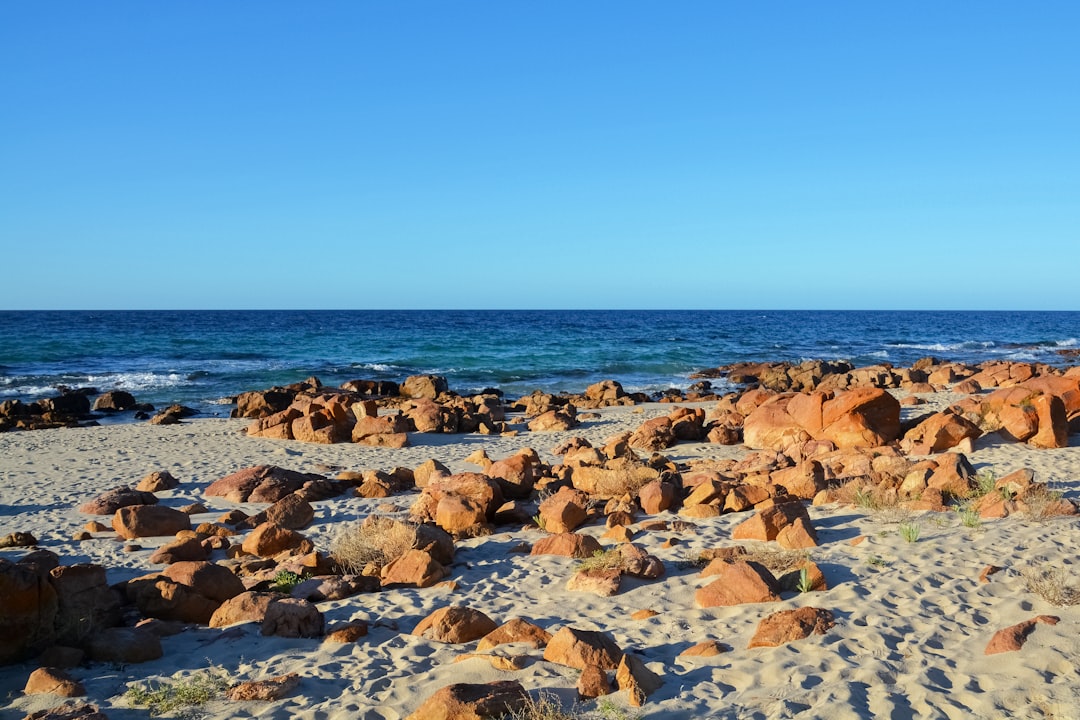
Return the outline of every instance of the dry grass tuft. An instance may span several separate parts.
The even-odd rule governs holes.
[[[598,550],[593,553],[592,557],[581,560],[575,568],[575,572],[618,570],[626,570],[626,564],[623,556],[619,548],[614,548],[607,550]]]
[[[766,547],[748,549],[747,555],[736,558],[741,561],[755,562],[767,568],[774,576],[778,577],[803,565],[810,557],[810,552],[803,550],[789,550]]]
[[[1044,521],[1061,516],[1061,503],[1063,496],[1061,492],[1051,490],[1044,485],[1037,485],[1029,488],[1022,496],[1022,500],[1029,518],[1040,521]]]
[[[1039,565],[1022,569],[1020,573],[1025,582],[1026,589],[1042,598],[1051,604],[1057,606],[1068,606],[1080,604],[1080,580],[1070,568],[1044,563]]]
[[[353,573],[360,573],[371,564],[381,568],[417,546],[417,538],[416,529],[410,524],[386,517],[373,515],[361,522],[347,527],[334,537],[331,547],[331,553],[339,565],[347,571]]]

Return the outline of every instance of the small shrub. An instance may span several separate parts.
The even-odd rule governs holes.
[[[1057,508],[1063,496],[1061,492],[1051,490],[1044,485],[1031,487],[1022,497],[1023,502],[1027,509],[1027,514],[1031,519],[1041,521],[1058,516]]]
[[[536,525],[543,531],[547,530],[546,524],[546,520],[541,514],[537,513],[536,515],[532,516],[532,518]]]
[[[361,573],[370,563],[382,568],[415,547],[417,541],[416,530],[412,525],[390,518],[373,515],[362,521],[346,528],[333,539],[331,546],[331,553],[339,564],[347,571],[353,573]]]
[[[871,555],[865,560],[866,564],[872,567],[879,569],[886,567],[891,563],[876,555]]]
[[[282,570],[277,573],[274,578],[271,590],[282,593],[289,594],[295,586],[302,582],[310,577],[307,573],[300,574],[287,570]]]
[[[983,468],[977,472],[974,478],[975,486],[972,491],[972,497],[980,498],[994,491],[996,483],[996,477],[994,472],[988,468]]]
[[[899,527],[899,531],[902,538],[909,543],[914,543],[919,539],[920,533],[920,526],[916,523],[902,523]]]
[[[512,720],[578,720],[579,715],[565,712],[555,695],[541,692],[537,698],[530,697],[526,704],[522,709],[512,712],[508,717]]]
[[[970,507],[962,507],[957,509],[961,522],[964,527],[975,529],[981,526],[981,518],[978,512]]]
[[[1069,568],[1044,563],[1037,566],[1025,568],[1020,571],[1027,590],[1039,596],[1051,604],[1057,606],[1068,606],[1080,604],[1080,582]]]
[[[208,669],[193,674],[187,677],[154,683],[139,684],[129,687],[124,696],[129,705],[147,707],[152,717],[168,713],[177,713],[185,718],[197,715],[197,708],[218,697],[226,690],[229,684],[229,674],[222,668],[215,665]]]

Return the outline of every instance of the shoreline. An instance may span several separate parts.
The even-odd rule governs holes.
[[[826,592],[783,594],[782,601],[700,609],[693,596],[704,583],[692,562],[704,550],[756,542],[731,540],[732,529],[753,511],[690,519],[670,511],[636,517],[632,542],[663,561],[666,573],[659,581],[627,579],[618,593],[607,598],[564,588],[578,560],[510,553],[517,543],[534,543],[544,535],[539,529],[500,525],[493,535],[459,540],[449,578],[456,587],[395,588],[317,604],[329,625],[358,619],[368,622],[369,634],[350,644],[262,636],[250,623],[225,630],[197,627],[162,638],[163,658],[122,667],[92,662],[68,671],[85,685],[89,699],[114,720],[145,716],[121,697],[129,684],[224,667],[235,680],[257,680],[295,672],[301,677],[299,689],[273,704],[215,700],[203,708],[207,717],[404,718],[445,684],[514,679],[532,694],[551,692],[570,708],[579,672],[542,659],[543,651],[515,645],[500,654],[523,656],[522,669],[501,671],[483,658],[454,662],[476,644],[447,644],[408,634],[425,615],[448,604],[476,608],[499,623],[523,617],[552,632],[563,626],[606,632],[665,681],[641,708],[626,711],[646,717],[874,717],[894,712],[953,717],[1025,716],[1035,707],[1070,718],[1080,646],[1075,637],[1080,609],[1053,606],[1025,590],[1020,570],[1041,561],[1072,568],[1078,543],[1076,518],[1037,521],[1015,516],[963,528],[957,513],[912,513],[922,535],[915,544],[903,541],[894,518],[839,503],[807,508],[821,542],[809,551],[830,585]],[[40,547],[59,553],[63,564],[90,562],[104,565],[111,584],[161,569],[147,560],[154,549],[172,538],[140,538],[141,551],[126,552],[110,530],[78,543],[70,538],[92,518],[75,511],[79,504],[116,485],[133,485],[153,470],[167,470],[182,482],[178,489],[158,493],[162,505],[176,507],[203,501],[211,512],[192,516],[193,522],[213,521],[230,509],[266,507],[204,496],[209,483],[242,468],[265,463],[332,477],[341,470],[389,470],[438,458],[454,472],[480,471],[465,459],[481,447],[495,460],[532,446],[546,463],[559,460],[550,449],[573,435],[597,444],[674,410],[669,403],[595,409],[597,416],[568,431],[498,435],[410,435],[413,445],[398,449],[344,444],[324,445],[246,437],[247,419],[195,419],[168,426],[138,424],[0,433],[0,514],[6,533],[21,530],[37,534]],[[1072,436],[1066,449],[1040,450],[983,436],[968,457],[976,469],[991,468],[998,477],[1025,466],[1076,498],[1080,437]],[[830,632],[778,648],[746,649],[759,621],[771,612],[805,606],[826,607],[837,616]],[[388,515],[403,518],[418,492],[381,499],[343,496],[314,502],[315,522],[302,533],[324,552],[340,529],[390,503],[402,509]],[[52,695],[19,695],[34,662],[0,667],[0,693],[13,699],[0,718],[17,718],[61,703]],[[1039,625],[1019,652],[984,657],[983,651],[995,631],[1039,614],[1060,616],[1058,625]],[[752,452],[741,445],[681,443],[661,452],[674,461],[740,459]],[[712,658],[679,657],[689,646],[712,639],[729,649]],[[904,407],[905,417],[948,405],[953,395],[932,392],[929,405]],[[613,548],[602,521],[578,529]],[[1004,567],[986,583],[978,579],[986,565]],[[26,551],[8,547],[0,556],[14,561]],[[642,621],[630,617],[641,609],[660,613]],[[664,520],[668,529],[642,529],[650,520]],[[617,707],[627,707],[626,691],[611,696]],[[595,710],[595,702],[581,705],[582,717]],[[534,512],[536,499],[525,502],[524,513]],[[678,406],[713,407],[713,401]],[[694,528],[671,529],[681,520]]]

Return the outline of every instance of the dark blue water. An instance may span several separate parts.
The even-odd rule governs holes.
[[[631,391],[649,392],[688,385],[693,371],[739,361],[845,359],[859,365],[889,362],[902,367],[925,355],[973,363],[997,358],[1072,365],[1059,351],[1080,346],[1080,312],[591,311],[112,311],[108,312],[0,312],[0,397],[38,398],[54,394],[57,385],[128,389],[140,401],[161,405],[180,401],[210,414],[227,415],[222,399],[239,392],[293,382],[315,375],[330,386],[352,379],[399,380],[416,373],[445,374],[452,390],[463,393],[495,386],[513,397],[536,390],[578,392],[599,379],[615,378]]]

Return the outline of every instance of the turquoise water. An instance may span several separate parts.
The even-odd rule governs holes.
[[[647,392],[687,386],[694,371],[738,361],[844,359],[859,365],[887,362],[904,366],[925,355],[974,363],[996,358],[1072,365],[1062,351],[1080,347],[1080,312],[592,311],[226,311],[0,312],[0,397],[46,398],[59,386],[127,389],[141,402],[186,404],[212,415],[228,415],[223,399],[240,392],[293,382],[314,374],[330,386],[352,379],[401,380],[414,373],[445,374],[452,390],[462,393],[493,387],[512,397],[538,390],[578,392],[599,379],[616,378],[629,390]]]

